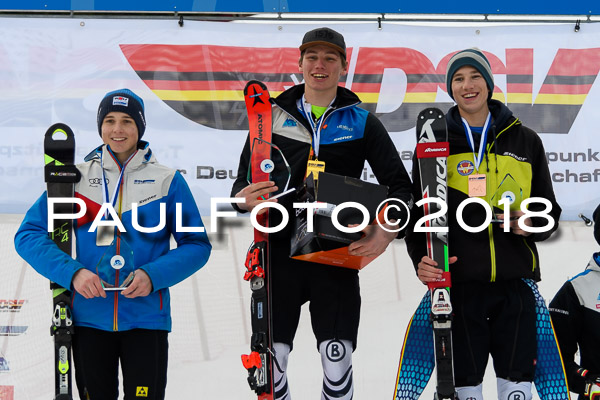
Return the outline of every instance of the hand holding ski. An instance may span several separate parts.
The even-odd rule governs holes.
[[[425,284],[429,284],[429,282],[440,282],[443,278],[443,271],[440,267],[437,262],[433,260],[428,256],[423,256],[417,267],[417,275],[420,281]],[[450,265],[457,261],[457,256],[453,256],[448,258],[448,264]]]
[[[246,187],[236,194],[236,197],[245,199],[244,203],[239,203],[238,206],[242,209],[250,212],[255,207],[259,204],[265,201],[277,201],[272,199],[265,200],[270,193],[277,192],[278,188],[273,181],[264,181],[251,184]],[[259,212],[260,215],[268,210],[264,209]]]

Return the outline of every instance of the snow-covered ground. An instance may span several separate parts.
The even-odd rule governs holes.
[[[246,384],[246,373],[241,364],[240,355],[249,351],[249,287],[242,277],[246,249],[251,240],[251,229],[244,218],[220,226],[220,235],[211,235],[214,251],[208,264],[193,277],[172,288],[173,330],[170,336],[170,354],[167,399],[208,399],[233,400],[256,399]],[[426,289],[417,279],[408,258],[403,241],[396,241],[381,257],[360,272],[363,303],[358,347],[354,354],[355,400],[392,399],[401,347],[407,324]],[[22,216],[2,215],[0,219],[0,299],[26,300],[18,313],[0,309],[0,325],[28,326],[27,332],[19,336],[0,336],[0,354],[7,362],[10,371],[0,372],[0,395],[3,386],[14,386],[14,400],[49,400],[53,390],[52,359],[52,340],[49,334],[51,303],[48,283],[18,257],[14,250],[12,240]],[[541,293],[549,301],[566,279],[582,271],[593,252],[599,249],[592,236],[592,229],[581,222],[563,222],[557,237],[539,245],[543,280],[540,284]],[[320,399],[321,377],[320,360],[310,326],[308,309],[305,305],[289,365],[289,381],[293,398],[299,400]],[[487,399],[496,398],[495,377],[489,367],[483,389]],[[434,396],[431,381],[422,398],[430,399]]]

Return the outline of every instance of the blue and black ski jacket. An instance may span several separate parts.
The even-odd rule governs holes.
[[[161,165],[156,160],[146,142],[141,141],[138,150],[126,165],[122,166],[108,146],[102,145],[90,153],[82,164],[77,165],[82,177],[75,187],[76,197],[83,200],[86,206],[86,213],[75,222],[76,260],[60,250],[48,236],[47,193],[43,194],[28,211],[15,237],[15,249],[28,263],[42,275],[65,288],[73,290],[72,281],[74,275],[81,267],[97,273],[100,260],[107,256],[108,245],[97,245],[97,232],[88,232],[103,203],[107,203],[103,190],[106,181],[109,195],[114,193],[116,185],[120,181],[119,197],[114,207],[126,231],[120,233],[121,239],[133,250],[134,269],[143,269],[152,280],[153,290],[148,296],[129,299],[116,292],[107,292],[107,298],[99,297],[88,299],[73,291],[72,299],[73,324],[108,331],[121,331],[139,328],[171,331],[171,320],[169,288],[193,274],[206,263],[212,249],[205,232],[188,232],[177,226],[176,215],[179,203],[181,210],[181,227],[203,227],[201,217],[189,187],[179,172]],[[164,204],[165,225],[155,233],[144,233],[134,227],[132,220],[132,203],[137,203],[137,221],[141,227],[150,228],[160,226],[161,204]],[[176,248],[170,249],[170,237],[175,238]],[[114,277],[101,276],[105,272],[100,272],[101,279],[111,281]],[[122,180],[118,179],[123,169]]]
[[[359,107],[360,101],[357,95],[351,91],[342,87],[338,87],[335,101],[322,117],[323,121],[318,159],[325,162],[325,171],[329,173],[363,179],[365,162],[368,162],[379,184],[388,186],[388,197],[401,199],[408,205],[412,205],[411,181],[392,141],[386,129],[375,115]],[[280,149],[290,166],[291,170],[290,187],[301,188],[306,172],[307,163],[312,145],[312,128],[298,105],[304,93],[304,83],[288,89],[273,100],[272,131],[272,142]],[[247,178],[250,155],[250,145],[247,139],[241,155],[237,178],[233,185],[231,192],[233,196],[248,185]],[[289,245],[291,230],[289,225],[281,231],[270,235],[270,240],[285,242]],[[279,198],[279,202],[287,208],[289,215],[294,215],[292,204],[294,196]],[[281,221],[277,212],[270,212],[270,226],[276,226]],[[406,220],[407,214],[394,217]],[[238,211],[243,211],[233,204]]]

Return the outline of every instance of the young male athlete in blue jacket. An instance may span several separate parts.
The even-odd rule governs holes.
[[[203,227],[200,214],[188,186],[180,173],[157,162],[147,142],[141,140],[146,126],[143,100],[127,88],[108,93],[100,103],[97,119],[98,129],[104,144],[93,150],[78,167],[82,178],[75,186],[75,196],[85,203],[86,214],[75,221],[76,260],[61,251],[48,236],[48,206],[45,192],[28,211],[15,237],[15,246],[19,254],[42,275],[72,292],[72,310],[75,329],[73,347],[76,370],[82,375],[90,400],[118,399],[118,368],[121,363],[125,398],[133,398],[142,391],[147,399],[163,399],[165,394],[168,353],[168,333],[171,329],[171,320],[169,288],[193,274],[206,263],[212,249],[205,232],[190,232],[182,227]],[[103,204],[110,204],[122,224],[120,228],[104,227],[88,232]],[[108,209],[102,218],[117,221]],[[171,235],[178,246],[170,251]],[[177,212],[181,213],[181,228],[177,223]],[[78,387],[81,397],[85,399],[84,388]],[[137,203],[137,216],[131,211]]]

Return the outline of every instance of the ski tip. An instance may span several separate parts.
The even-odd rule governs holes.
[[[268,94],[268,91],[267,86],[262,82],[258,80],[252,80],[248,81],[244,89],[244,96],[247,96],[249,92],[249,88],[253,86],[254,86],[256,90],[263,91],[267,91]]]
[[[443,111],[438,108],[432,107],[422,110],[418,115],[418,119],[421,120],[433,118],[435,118],[439,119],[444,118],[445,114],[444,115]]]
[[[74,134],[71,128],[67,125],[63,123],[55,123],[48,128],[45,134],[45,139],[55,141],[70,140],[74,138]]]

